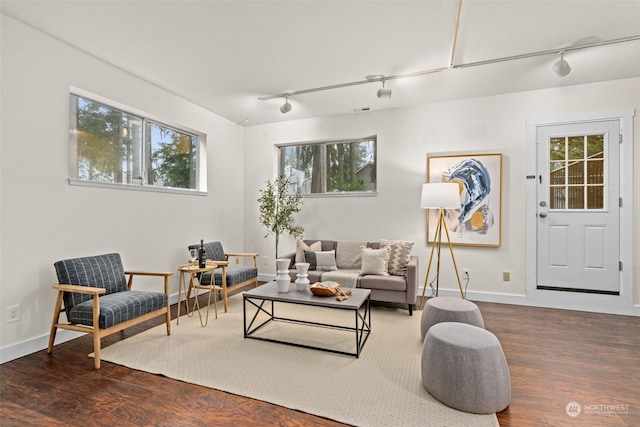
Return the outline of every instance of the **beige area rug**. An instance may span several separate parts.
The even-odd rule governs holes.
[[[101,350],[103,360],[133,368],[267,402],[357,426],[498,426],[496,415],[471,414],[451,409],[431,397],[422,386],[420,366],[422,342],[420,338],[420,311],[409,317],[406,310],[381,307],[372,307],[372,331],[359,358],[316,350],[244,338],[243,330],[242,297],[237,295],[229,299],[229,313],[220,312],[216,321],[211,310],[208,326],[202,328],[197,314],[191,318],[183,315],[178,326],[173,320],[171,336],[167,336],[165,326],[161,325]],[[294,339],[312,345],[331,343],[333,349],[354,351],[355,333],[326,328],[295,325],[287,322],[272,322],[259,333],[264,337]],[[276,305],[278,314],[347,324],[354,324],[354,314],[350,312],[284,304]]]

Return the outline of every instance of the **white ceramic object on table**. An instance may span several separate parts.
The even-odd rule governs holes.
[[[276,259],[277,270],[277,274],[276,281],[279,292],[288,292],[290,283],[291,283],[291,279],[289,275],[288,268],[290,263],[290,259]]]
[[[308,278],[308,274],[307,274],[310,264],[305,262],[302,262],[294,264],[297,270],[297,279],[295,280],[297,291],[305,291],[309,289],[310,282]]]

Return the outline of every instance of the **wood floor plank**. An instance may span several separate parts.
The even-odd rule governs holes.
[[[640,426],[640,318],[479,302],[479,306],[485,321],[485,326],[500,339],[509,366],[512,384],[511,405],[497,416],[501,426],[617,426]],[[39,425],[130,426],[284,426],[335,427],[344,425],[334,421],[255,400],[127,368],[103,361],[101,370],[93,370],[93,359],[86,356],[93,351],[91,338],[86,336],[55,346],[52,356],[43,351],[0,365],[0,423],[4,427]],[[566,407],[569,402],[577,402],[585,408],[589,405],[627,405],[627,412],[616,410],[605,413],[582,413],[576,417],[567,416]],[[134,335],[162,322],[162,318],[152,320],[103,339],[104,347]],[[422,312],[415,310],[414,315],[420,316]]]

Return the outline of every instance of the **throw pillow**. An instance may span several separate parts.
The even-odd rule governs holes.
[[[362,245],[366,246],[366,242],[352,241],[337,241],[336,246],[336,261],[338,269],[355,269],[359,270],[361,266],[361,253],[360,249]]]
[[[310,264],[309,270],[332,271],[337,269],[335,255],[335,249],[330,251],[304,251],[305,257],[306,262]]]
[[[390,251],[388,270],[391,275],[406,275],[406,267],[410,260],[412,247],[414,243],[409,241],[393,240],[380,239],[380,248],[388,247]]]
[[[320,240],[314,242],[310,245],[307,245],[302,239],[298,239],[296,243],[296,253],[295,262],[305,262],[305,255],[304,251],[321,251],[322,249]]]
[[[368,274],[388,276],[388,271],[387,269],[389,257],[389,248],[374,249],[361,246],[361,255],[362,261],[360,273],[363,275]]]

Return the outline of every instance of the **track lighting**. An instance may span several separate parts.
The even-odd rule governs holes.
[[[377,96],[379,99],[386,98],[391,98],[392,91],[390,88],[386,88],[384,87],[385,83],[385,81],[386,80],[382,79],[382,85],[383,87],[377,91]]]
[[[280,108],[281,113],[284,114],[288,113],[292,108],[291,104],[288,101],[288,96],[285,96],[285,104],[283,104]]]
[[[571,68],[567,61],[563,59],[564,51],[560,51],[560,59],[553,64],[553,71],[560,77],[564,77],[570,73],[571,69]]]
[[[553,64],[553,70],[558,76],[563,77],[570,73],[571,68],[567,62],[563,57],[565,51],[574,51],[621,43],[631,42],[640,40],[640,35],[630,36],[587,44],[568,47],[562,50],[555,49],[539,51],[466,63],[453,63],[453,54],[449,66],[393,75],[383,75],[379,74],[366,76],[365,80],[361,80],[287,92],[259,97],[258,100],[262,101],[279,98],[285,98],[285,103],[280,109],[283,115],[290,111],[292,107],[287,100],[287,96],[299,95],[360,85],[381,82],[383,83],[383,87],[377,91],[378,98],[391,98],[391,90],[384,87],[385,80],[393,80],[440,73],[453,69],[460,69],[483,66],[487,65],[548,55],[555,55],[560,54],[560,59]]]

